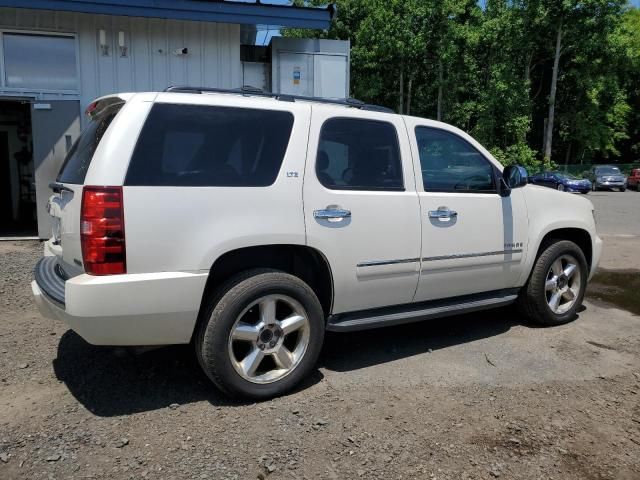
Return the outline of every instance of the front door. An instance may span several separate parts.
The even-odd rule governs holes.
[[[80,109],[79,102],[74,100],[62,100],[49,101],[34,101],[31,106],[31,112],[33,143],[33,155],[35,174],[38,232],[39,238],[49,238],[52,234],[52,228],[51,218],[46,208],[47,203],[52,193],[48,184],[55,181],[66,154],[80,134]]]
[[[418,280],[420,249],[420,216],[409,143],[402,117],[389,115],[382,122],[378,113],[345,109],[344,116],[335,117],[335,107],[313,106],[304,184],[304,207],[307,244],[326,256],[331,266],[334,285],[334,314],[412,302]]]
[[[498,166],[491,161],[488,154],[474,140],[453,128],[427,122],[421,123],[417,120],[407,119],[411,141],[417,168],[416,175],[421,180],[418,185],[421,209],[422,235],[421,273],[415,301],[423,301],[505,289],[516,285],[521,274],[527,246],[527,214],[522,189],[514,189],[510,197],[499,196],[497,181],[499,174]]]

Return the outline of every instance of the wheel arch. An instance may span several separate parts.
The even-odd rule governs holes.
[[[553,243],[563,240],[569,240],[576,244],[583,252],[587,261],[587,265],[590,271],[592,266],[593,252],[592,237],[588,230],[577,227],[566,227],[553,229],[546,233],[541,239],[536,249],[535,257],[529,270],[529,275],[539,257],[546,248]]]
[[[257,268],[270,268],[286,272],[299,278],[309,285],[318,298],[326,318],[331,314],[333,302],[333,278],[329,262],[321,252],[309,246],[292,244],[268,244],[240,248],[228,251],[218,257],[210,268],[209,273],[202,297],[200,307],[201,312],[206,302],[207,297],[230,278],[240,272]],[[198,323],[202,320],[198,317]]]

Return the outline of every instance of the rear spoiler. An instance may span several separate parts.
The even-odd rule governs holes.
[[[93,118],[98,116],[106,109],[112,106],[126,103],[126,101],[134,94],[120,94],[118,95],[113,95],[101,97],[95,100],[88,105],[85,111],[85,113],[89,118]]]

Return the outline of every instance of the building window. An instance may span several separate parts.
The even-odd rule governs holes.
[[[34,35],[15,33],[3,33],[4,75],[4,86],[8,88],[56,91],[78,91],[78,79],[76,57],[75,38],[70,36]]]

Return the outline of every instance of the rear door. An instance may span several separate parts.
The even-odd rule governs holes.
[[[50,194],[47,205],[47,209],[52,219],[52,234],[51,249],[65,264],[67,272],[72,275],[83,271],[82,257],[80,237],[80,213],[82,198],[82,193],[85,179],[95,152],[113,120],[124,104],[123,100],[112,97],[95,106],[89,123],[72,146],[66,156],[59,173],[52,184],[53,190],[49,190]]]
[[[333,107],[313,105],[304,183],[304,210],[307,244],[323,253],[331,265],[334,284],[333,314],[411,302],[417,285],[420,247],[420,215],[410,151],[405,128],[401,116],[385,115],[345,108],[343,112]]]

